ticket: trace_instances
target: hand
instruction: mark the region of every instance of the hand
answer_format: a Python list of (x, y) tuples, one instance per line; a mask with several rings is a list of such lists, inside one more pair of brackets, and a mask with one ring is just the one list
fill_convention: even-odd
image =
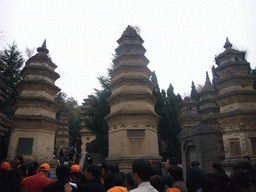
[(64, 187), (64, 192), (72, 192), (72, 188), (70, 184), (68, 182)]

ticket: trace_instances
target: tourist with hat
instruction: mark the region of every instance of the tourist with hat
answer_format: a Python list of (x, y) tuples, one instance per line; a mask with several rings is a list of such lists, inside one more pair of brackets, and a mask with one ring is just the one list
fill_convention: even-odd
[(77, 184), (78, 187), (81, 183), (82, 171), (82, 170), (80, 166), (81, 165), (77, 165), (75, 164), (71, 166), (70, 176), (71, 180), (71, 182)]
[(5, 186), (6, 182), (7, 173), (9, 172), (11, 167), (9, 162), (3, 162), (0, 166), (0, 186), (3, 186), (1, 187)]
[(39, 168), (39, 172), (33, 176), (27, 177), (22, 181), (21, 186), (26, 190), (29, 192), (42, 192), (45, 186), (46, 186), (53, 183), (53, 182), (54, 181), (47, 177), (49, 174), (50, 169), (50, 165), (46, 163), (42, 164), (41, 164)]

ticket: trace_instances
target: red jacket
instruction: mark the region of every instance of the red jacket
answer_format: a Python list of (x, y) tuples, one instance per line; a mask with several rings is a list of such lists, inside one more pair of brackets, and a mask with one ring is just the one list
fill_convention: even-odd
[(46, 186), (53, 183), (54, 181), (45, 176), (44, 174), (39, 172), (35, 175), (28, 177), (24, 178), (22, 182), (21, 181), (21, 186), (26, 190), (29, 192), (42, 192), (45, 186)]

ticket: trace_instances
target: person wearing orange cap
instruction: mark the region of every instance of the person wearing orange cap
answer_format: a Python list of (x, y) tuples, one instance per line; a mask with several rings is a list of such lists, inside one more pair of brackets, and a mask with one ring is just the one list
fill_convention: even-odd
[(5, 187), (8, 172), (9, 172), (11, 167), (9, 162), (3, 162), (0, 167), (0, 185), (2, 189), (3, 187), (4, 185)]
[(46, 186), (53, 183), (53, 180), (52, 180), (47, 177), (49, 174), (50, 169), (50, 165), (46, 163), (42, 164), (41, 164), (39, 168), (39, 172), (33, 176), (27, 177), (22, 181), (21, 186), (26, 190), (29, 192), (42, 192), (45, 186)]
[(78, 186), (81, 184), (82, 170), (80, 166), (81, 165), (75, 165), (77, 164), (71, 166), (70, 176), (72, 183), (78, 184), (76, 185)]

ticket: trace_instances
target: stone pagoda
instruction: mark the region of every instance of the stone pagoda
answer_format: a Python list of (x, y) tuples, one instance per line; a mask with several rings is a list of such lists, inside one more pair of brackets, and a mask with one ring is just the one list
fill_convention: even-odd
[(68, 111), (66, 110), (60, 114), (59, 123), (60, 126), (56, 133), (56, 135), (55, 140), (56, 138), (55, 145), (56, 151), (58, 151), (61, 147), (66, 150), (68, 150), (69, 146), (69, 130), (68, 125), (69, 127), (68, 120)]
[[(232, 48), (232, 45), (227, 38), (224, 46), (225, 50), (215, 58), (216, 64), (219, 66), (212, 71), (216, 77), (215, 86), (218, 91), (218, 95), (215, 100), (220, 108), (220, 116), (217, 121), (221, 124), (221, 130), (223, 134), (223, 138), (225, 151), (225, 162), (228, 164), (241, 160), (243, 156), (247, 155), (251, 157), (255, 157), (256, 153), (256, 90), (253, 88), (254, 76), (250, 75), (250, 65), (245, 58), (245, 52), (236, 50)], [(256, 159), (253, 158), (254, 162)]]
[[(2, 80), (3, 76), (2, 74), (5, 69), (5, 65), (0, 60), (0, 104), (2, 104), (7, 97), (8, 97), (10, 92), (12, 91)], [(0, 136), (4, 136), (5, 132), (9, 131), (9, 129), (11, 126), (12, 125), (10, 120), (0, 111)]]
[(12, 160), (15, 155), (22, 155), (27, 163), (36, 159), (39, 163), (52, 160), (54, 147), (55, 134), (59, 126), (59, 125), (55, 117), (59, 106), (54, 100), (55, 95), (61, 90), (53, 83), (60, 77), (59, 74), (54, 71), (57, 67), (47, 55), (49, 51), (46, 47), (46, 41), (44, 41), (43, 45), (36, 50), (39, 52), (28, 60), (20, 74), (23, 80), (17, 85), (17, 90), (19, 95), (15, 100), (12, 105), (15, 111), (13, 118), (13, 125), (11, 129), (10, 143), (7, 158)]
[(89, 117), (87, 111), (91, 106), (91, 100), (93, 99), (93, 95), (88, 95), (88, 98), (86, 99), (84, 99), (84, 103), (82, 103), (81, 110), (82, 112), (80, 113), (81, 115), (82, 122), (80, 126), (81, 130), (80, 129), (79, 133), (81, 136), (82, 145), (81, 148), (81, 153), (87, 153), (87, 146), (89, 143), (95, 139), (95, 134), (92, 133), (86, 126), (86, 121), (87, 121)]
[(106, 118), (109, 128), (109, 156), (106, 161), (119, 164), (121, 170), (127, 171), (131, 169), (131, 164), (133, 160), (143, 156), (150, 161), (157, 160), (161, 160), (159, 153), (157, 130), (157, 125), (160, 119), (160, 118), (154, 111), (154, 107), (157, 101), (155, 97), (151, 94), (154, 87), (153, 83), (150, 80), (151, 72), (147, 67), (149, 60), (144, 55), (146, 51), (142, 44), (144, 42), (140, 36), (131, 26), (128, 26), (118, 41), (119, 46), (116, 50), (116, 57), (113, 61), (114, 67), (112, 73), (111, 71), (112, 82), (110, 86), (111, 91), (111, 95), (108, 101), (111, 109), (109, 114)]

